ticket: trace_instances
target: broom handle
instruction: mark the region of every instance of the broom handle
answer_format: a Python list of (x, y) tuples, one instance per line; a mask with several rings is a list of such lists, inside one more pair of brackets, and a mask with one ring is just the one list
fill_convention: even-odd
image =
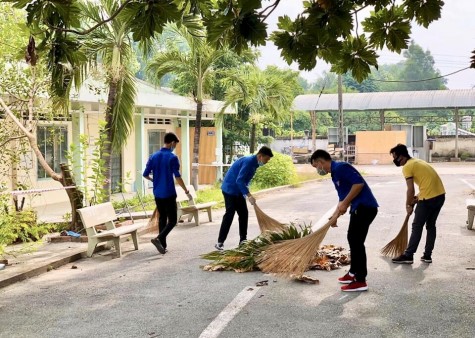
[(412, 214), (407, 213), (406, 216), (404, 223), (407, 223), (408, 222), (411, 215)]

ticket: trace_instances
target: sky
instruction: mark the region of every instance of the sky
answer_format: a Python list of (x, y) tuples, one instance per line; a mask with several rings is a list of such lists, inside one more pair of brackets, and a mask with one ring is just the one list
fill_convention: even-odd
[[(413, 24), (411, 38), (425, 50), (430, 52), (435, 62), (435, 68), (439, 70), (441, 75), (449, 74), (469, 66), (471, 53), (475, 48), (475, 0), (446, 0), (440, 20), (433, 22), (427, 29)], [(277, 18), (285, 14), (294, 19), (302, 10), (302, 0), (282, 0), (277, 8), (268, 19), (269, 27), (267, 31), (271, 32), (277, 28)], [(289, 65), (280, 57), (280, 52), (269, 40), (266, 46), (259, 48), (261, 55), (258, 63), (261, 68), (271, 65), (275, 65), (281, 68), (290, 68), (298, 71), (298, 64)], [(446, 77), (448, 89), (470, 89), (475, 87), (475, 69), (469, 69)], [(330, 67), (321, 60), (317, 60), (317, 65), (315, 69), (309, 72), (301, 72), (302, 76), (310, 82), (314, 82), (325, 71), (329, 71)], [(377, 52), (380, 56), (378, 63), (383, 64), (396, 63), (404, 59), (401, 55), (384, 50)]]

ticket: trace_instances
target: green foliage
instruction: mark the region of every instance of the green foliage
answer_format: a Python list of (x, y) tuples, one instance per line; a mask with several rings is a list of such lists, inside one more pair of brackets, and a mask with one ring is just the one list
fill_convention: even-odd
[(240, 272), (244, 272), (258, 270), (257, 262), (256, 262), (263, 249), (269, 245), (281, 241), (299, 238), (306, 236), (311, 233), (311, 228), (304, 226), (304, 227), (291, 224), (282, 232), (269, 232), (254, 239), (246, 242), (235, 249), (220, 251), (214, 251), (200, 256), (203, 258), (214, 262), (209, 265), (223, 267), (227, 270), (234, 270)]
[(274, 156), (268, 163), (257, 170), (252, 182), (252, 186), (257, 189), (262, 189), (285, 185), (294, 184), (297, 182), (297, 175), (295, 167), (290, 156), (274, 152)]
[[(66, 157), (71, 164), (73, 168), (80, 168), (83, 179), (83, 186), (79, 188), (83, 194), (87, 205), (92, 205), (102, 203), (106, 201), (108, 197), (108, 193), (104, 187), (104, 183), (106, 179), (105, 174), (105, 170), (104, 150), (108, 141), (107, 133), (105, 133), (105, 121), (99, 121), (99, 129), (98, 138), (92, 143), (87, 135), (80, 135), (80, 147), (72, 143)], [(79, 164), (76, 158), (80, 158)], [(89, 152), (91, 148), (93, 152)]]

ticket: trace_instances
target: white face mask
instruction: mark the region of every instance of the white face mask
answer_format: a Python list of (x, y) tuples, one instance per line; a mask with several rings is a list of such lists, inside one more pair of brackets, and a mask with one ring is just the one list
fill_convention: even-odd
[(261, 167), (265, 164), (261, 161), (258, 161), (258, 166)]

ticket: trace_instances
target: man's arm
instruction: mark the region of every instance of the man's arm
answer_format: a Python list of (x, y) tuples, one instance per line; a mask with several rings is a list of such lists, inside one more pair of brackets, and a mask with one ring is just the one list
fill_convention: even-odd
[(343, 215), (347, 210), (350, 205), (351, 201), (361, 192), (364, 186), (364, 183), (360, 183), (356, 184), (353, 184), (349, 192), (345, 198), (344, 199), (344, 200), (339, 202), (337, 209), (335, 213), (339, 213), (339, 215)]
[(406, 196), (406, 210), (407, 214), (411, 215), (413, 211), (415, 198), (414, 199), (415, 194), (414, 181), (412, 177), (408, 177), (410, 178), (406, 178), (407, 189)]
[(188, 196), (189, 195), (189, 191), (186, 186), (182, 178), (180, 177), (176, 177), (175, 179), (176, 181), (185, 192)]

